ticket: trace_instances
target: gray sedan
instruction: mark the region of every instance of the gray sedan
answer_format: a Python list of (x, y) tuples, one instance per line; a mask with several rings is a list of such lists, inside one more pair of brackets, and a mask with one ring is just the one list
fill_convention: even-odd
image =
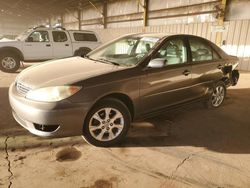
[(236, 69), (238, 58), (228, 55), (210, 41), (196, 36), (186, 35), (140, 34), (134, 34), (125, 36), (100, 47), (88, 54), (85, 58), (77, 57), (55, 60), (29, 68), (20, 73), (9, 89), (9, 98), (14, 117), (18, 123), (35, 135), (42, 136), (63, 136), (82, 135), (88, 143), (98, 146), (110, 146), (118, 143), (125, 137), (132, 121), (159, 114), (166, 109), (199, 100), (205, 101), (209, 107), (215, 108), (220, 106), (224, 101), (226, 93), (226, 88), (237, 83), (240, 74)]

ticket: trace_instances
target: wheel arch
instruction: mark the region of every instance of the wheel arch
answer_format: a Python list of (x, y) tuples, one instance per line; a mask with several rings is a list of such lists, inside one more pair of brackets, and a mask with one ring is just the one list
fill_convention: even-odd
[(113, 98), (119, 100), (125, 104), (129, 111), (131, 116), (132, 121), (133, 120), (135, 115), (135, 111), (134, 104), (131, 98), (127, 95), (123, 93), (121, 93), (115, 92), (117, 93), (113, 93), (107, 94), (99, 98), (90, 109), (89, 111), (99, 102), (104, 99), (109, 98)]
[(18, 56), (22, 62), (24, 59), (23, 53), (17, 48), (15, 47), (6, 46), (8, 47), (1, 47), (0, 49), (0, 53), (9, 52), (13, 53), (17, 55), (18, 55)]
[(224, 76), (219, 79), (213, 82), (213, 89), (215, 87), (217, 83), (222, 82), (224, 83), (226, 89), (227, 88), (230, 86), (230, 81), (229, 77), (225, 76)]
[[(89, 110), (85, 117), (83, 126), (82, 131), (82, 135), (85, 141), (90, 144), (100, 147), (105, 147), (112, 146), (115, 144), (119, 143), (126, 135), (129, 129), (132, 118), (132, 110), (130, 105), (132, 105), (133, 104), (131, 99), (126, 94), (118, 93), (110, 93), (112, 94), (108, 94), (99, 98)], [(91, 118), (90, 113), (94, 113), (97, 111), (93, 111), (97, 106), (95, 105), (104, 105), (109, 102), (115, 102), (116, 100), (116, 103), (116, 104), (123, 103), (124, 105), (122, 105), (124, 110), (125, 105), (128, 108), (130, 115), (128, 113), (126, 117), (128, 118), (127, 120), (126, 127), (124, 124), (124, 128), (122, 130), (121, 134), (120, 134), (113, 139), (110, 140), (106, 142), (97, 140), (91, 133), (88, 127), (90, 126), (85, 123), (89, 123), (90, 119)], [(106, 100), (106, 103), (101, 103), (102, 100)], [(131, 102), (130, 104), (129, 106), (129, 102)], [(119, 100), (119, 103), (117, 103), (118, 102)]]

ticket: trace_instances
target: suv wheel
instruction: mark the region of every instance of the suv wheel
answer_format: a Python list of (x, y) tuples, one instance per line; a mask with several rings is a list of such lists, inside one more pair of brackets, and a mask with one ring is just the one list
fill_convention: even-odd
[(217, 83), (214, 88), (209, 100), (208, 101), (208, 107), (217, 108), (222, 104), (226, 96), (226, 89), (225, 84), (221, 81)]
[(0, 69), (4, 72), (14, 73), (15, 72), (19, 69), (20, 65), (20, 60), (16, 55), (9, 53), (3, 53), (0, 57)]
[(92, 49), (86, 48), (82, 48), (78, 49), (75, 53), (75, 56), (78, 56), (83, 57), (88, 54), (91, 50)]
[(108, 98), (104, 99), (93, 108), (87, 116), (85, 122), (83, 129), (83, 136), (86, 141), (91, 144), (97, 146), (101, 147), (105, 147), (112, 146), (118, 143), (125, 137), (130, 126), (131, 120), (130, 112), (129, 111), (125, 104), (116, 99)]

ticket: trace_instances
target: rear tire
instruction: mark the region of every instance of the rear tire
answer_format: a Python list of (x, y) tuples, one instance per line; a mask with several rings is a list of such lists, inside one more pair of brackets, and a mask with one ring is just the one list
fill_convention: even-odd
[(85, 57), (85, 55), (86, 55), (92, 50), (88, 48), (81, 48), (77, 50), (74, 55), (76, 56)]
[(4, 72), (11, 73), (15, 73), (20, 67), (20, 58), (16, 55), (12, 53), (8, 52), (3, 52), (0, 56), (0, 70), (2, 70)]
[(220, 81), (214, 86), (213, 91), (209, 99), (206, 103), (206, 106), (209, 108), (217, 108), (221, 106), (224, 101), (224, 100), (226, 96), (226, 87), (223, 81)]
[(126, 135), (129, 129), (131, 121), (131, 116), (129, 111), (127, 107), (124, 103), (119, 100), (112, 98), (106, 98), (97, 103), (88, 114), (85, 121), (83, 128), (83, 137), (89, 144), (100, 147), (106, 147), (113, 146), (119, 143)]

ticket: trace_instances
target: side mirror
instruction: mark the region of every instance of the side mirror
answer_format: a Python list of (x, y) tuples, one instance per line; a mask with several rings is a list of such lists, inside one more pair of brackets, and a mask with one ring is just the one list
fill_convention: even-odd
[(29, 36), (26, 40), (26, 42), (33, 42), (33, 37), (31, 37)]
[(161, 68), (165, 66), (167, 61), (166, 59), (162, 58), (155, 58), (157, 59), (152, 59), (149, 63), (147, 67), (150, 68)]

